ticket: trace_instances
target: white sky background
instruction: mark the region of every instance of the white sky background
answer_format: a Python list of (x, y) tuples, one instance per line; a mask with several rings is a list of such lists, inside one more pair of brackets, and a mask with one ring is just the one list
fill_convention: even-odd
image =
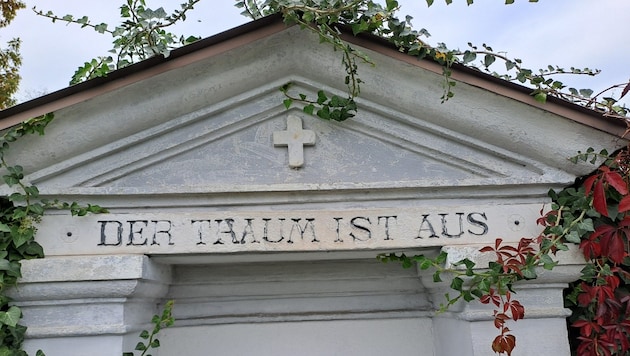
[[(568, 68), (572, 66), (602, 69), (603, 73), (596, 77), (565, 76), (562, 81), (577, 88), (591, 88), (596, 92), (613, 84), (622, 83), (630, 79), (630, 69), (627, 63), (630, 53), (626, 37), (630, 30), (630, 21), (626, 18), (630, 12), (630, 0), (541, 0), (537, 3), (529, 3), (525, 0), (518, 0), (512, 5), (504, 5), (502, 0), (477, 0), (469, 7), (464, 0), (455, 0), (448, 6), (441, 0), (435, 0), (435, 4), (429, 8), (424, 0), (398, 0), (401, 5), (400, 18), (407, 14), (413, 16), (414, 28), (426, 28), (433, 36), (427, 40), (432, 44), (443, 42), (450, 48), (466, 49), (468, 41), (478, 45), (486, 43), (496, 51), (505, 51), (509, 56), (523, 59), (525, 67), (536, 69), (545, 67), (549, 64)], [(95, 24), (106, 22), (112, 29), (119, 21), (119, 8), (124, 0), (25, 0), (28, 8), (20, 11), (14, 21), (8, 28), (0, 29), (0, 43), (17, 36), (22, 39), (23, 66), (21, 71), (22, 79), (19, 100), (27, 100), (66, 87), (76, 68), (84, 62), (100, 55), (107, 55), (112, 39), (109, 34), (100, 34), (90, 29), (58, 22), (54, 24), (49, 20), (35, 15), (30, 9), (34, 6), (45, 11), (51, 10), (60, 16), (70, 13), (78, 17), (85, 15)], [(232, 28), (248, 21), (233, 4), (234, 0), (202, 0), (188, 16), (186, 21), (170, 31), (179, 34), (207, 37)], [(163, 6), (167, 11), (178, 8), (181, 0), (147, 0), (147, 6), (153, 9)], [(497, 62), (497, 68), (504, 66)]]

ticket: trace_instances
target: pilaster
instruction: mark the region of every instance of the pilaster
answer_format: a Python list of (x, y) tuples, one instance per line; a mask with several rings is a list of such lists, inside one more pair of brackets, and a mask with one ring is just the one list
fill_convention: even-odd
[[(515, 292), (514, 296), (525, 308), (525, 318), (516, 322), (508, 321), (512, 335), (516, 335), (517, 341), (513, 356), (538, 355), (570, 356), (566, 320), (571, 313), (569, 309), (564, 308), (563, 290), (568, 287), (568, 283), (578, 279), (584, 262), (577, 247), (567, 252), (559, 251), (556, 259), (561, 263), (551, 271), (540, 269), (536, 279), (517, 283), (514, 287)], [(487, 356), (495, 355), (491, 347), (493, 339), (499, 334), (493, 323), (493, 305), (485, 305), (476, 300), (469, 303), (459, 301), (446, 312), (438, 314), (433, 318), (433, 326), (436, 355)], [(487, 266), (487, 262), (492, 258), (491, 254), (478, 253), (479, 247), (471, 246), (451, 246), (443, 248), (449, 255), (447, 265), (451, 264), (465, 258), (472, 260), (478, 266)], [(456, 293), (450, 289), (447, 276), (443, 275), (444, 282), (437, 283), (433, 282), (431, 271), (420, 271), (421, 280), (430, 294), (434, 306), (437, 310), (444, 301), (446, 292), (452, 296)], [(453, 342), (455, 334), (457, 341)]]
[(25, 348), (30, 355), (40, 348), (48, 356), (92, 355), (97, 356), (119, 355), (124, 351), (132, 350), (137, 342), (138, 331), (148, 327), (151, 318), (156, 312), (156, 307), (167, 293), (171, 278), (170, 267), (153, 262), (149, 257), (142, 255), (121, 255), (117, 256), (64, 256), (25, 261), (22, 268), (23, 276), (18, 287), (10, 295), (22, 309), (24, 315), (22, 324), (28, 327)]

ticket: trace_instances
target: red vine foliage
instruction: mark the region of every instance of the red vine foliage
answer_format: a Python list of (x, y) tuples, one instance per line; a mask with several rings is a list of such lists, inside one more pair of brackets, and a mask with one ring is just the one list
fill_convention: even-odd
[(490, 346), (494, 352), (510, 356), (515, 348), (517, 339), (508, 326), (509, 321), (515, 322), (525, 317), (526, 309), (515, 297), (513, 284), (521, 280), (536, 279), (538, 268), (551, 269), (559, 263), (553, 259), (557, 251), (568, 250), (568, 243), (578, 244), (587, 262), (583, 269), (581, 279), (570, 286), (566, 298), (566, 305), (574, 311), (569, 321), (573, 335), (570, 341), (573, 353), (579, 356), (599, 356), (630, 355), (630, 154), (627, 147), (611, 156), (604, 149), (597, 154), (592, 148), (572, 158), (573, 162), (588, 161), (594, 164), (604, 162), (594, 173), (583, 179), (581, 183), (558, 192), (552, 190), (548, 193), (552, 201), (551, 208), (547, 213), (542, 211), (537, 223), (543, 227), (541, 234), (535, 238), (522, 238), (517, 245), (505, 244), (501, 238), (496, 239), (494, 246), (482, 247), (481, 252), (494, 253), (495, 259), (485, 267), (475, 267), (475, 262), (465, 259), (445, 268), (446, 254), (442, 253), (435, 258), (430, 258), (420, 255), (409, 257), (402, 254), (386, 254), (378, 256), (383, 262), (397, 261), (407, 268), (415, 264), (422, 270), (434, 268), (433, 281), (441, 282), (441, 273), (447, 273), (453, 277), (449, 287), (459, 293), (453, 297), (446, 294), (446, 304), (441, 306), (442, 311), (462, 299), (468, 302), (478, 298), (481, 303), (494, 306), (493, 317), (498, 333)]
[[(575, 349), (578, 355), (591, 356), (626, 355), (630, 354), (630, 206), (629, 184), (630, 154), (626, 148), (604, 162), (595, 173), (584, 180), (583, 187), (584, 194), (590, 202), (594, 224), (594, 231), (581, 238), (580, 247), (588, 262), (583, 270), (581, 280), (573, 285), (567, 300), (574, 312), (570, 320), (571, 325), (578, 333)], [(597, 155), (591, 152), (578, 156), (578, 159), (587, 160), (591, 154), (595, 159)]]

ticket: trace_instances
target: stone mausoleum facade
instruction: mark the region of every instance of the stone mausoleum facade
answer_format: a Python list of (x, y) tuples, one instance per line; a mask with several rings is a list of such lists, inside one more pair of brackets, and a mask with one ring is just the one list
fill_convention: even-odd
[[(22, 282), (13, 294), (28, 327), (27, 350), (43, 349), (48, 356), (110, 356), (134, 349), (138, 334), (167, 300), (174, 299), (175, 326), (162, 331), (156, 355), (384, 355), (493, 355), (490, 344), (496, 334), (490, 309), (477, 303), (455, 306), (447, 313), (435, 314), (449, 283), (433, 283), (431, 273), (378, 262), (377, 253), (396, 251), (431, 254), (448, 251), (450, 263), (466, 257), (482, 263), (478, 249), (500, 237), (508, 242), (539, 235), (536, 221), (551, 189), (561, 189), (594, 168), (589, 165), (573, 165), (566, 158), (590, 146), (612, 150), (625, 144), (619, 139), (625, 128), (587, 110), (560, 101), (538, 104), (525, 89), (465, 68), (454, 68), (455, 98), (441, 105), (442, 68), (434, 62), (411, 58), (373, 37), (346, 38), (377, 63), (359, 67), (363, 84), (356, 117), (344, 122), (329, 122), (305, 114), (297, 103), (287, 111), (279, 87), (292, 81), (294, 91), (314, 95), (320, 89), (342, 96), (344, 72), (339, 55), (308, 32), (285, 26), (278, 17), (262, 19), (174, 51), (168, 58), (155, 58), (0, 112), (2, 128), (51, 111), (56, 115), (43, 137), (27, 137), (12, 146), (8, 160), (23, 162), (27, 180), (39, 186), (42, 196), (102, 205), (110, 213), (73, 218), (63, 211), (48, 211), (36, 236), (47, 258), (24, 262)], [(517, 295), (526, 308), (526, 318), (511, 327), (519, 337), (515, 355), (569, 355), (562, 290), (578, 277), (581, 267), (578, 253), (559, 254), (560, 266), (540, 273), (540, 278), (518, 286)]]

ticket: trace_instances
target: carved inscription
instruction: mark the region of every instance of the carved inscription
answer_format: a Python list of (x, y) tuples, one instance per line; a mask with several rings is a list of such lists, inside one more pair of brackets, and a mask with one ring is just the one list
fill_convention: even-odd
[(74, 255), (133, 253), (138, 254), (201, 254), (209, 253), (333, 251), (362, 250), (391, 250), (471, 244), (478, 245), (491, 243), (499, 237), (506, 241), (517, 241), (523, 237), (539, 235), (539, 227), (535, 224), (540, 208), (540, 204), (521, 204), (517, 205), (484, 205), (426, 208), (396, 208), (341, 210), (277, 210), (255, 211), (240, 210), (232, 211), (111, 214), (91, 215), (77, 219), (67, 215), (48, 215), (43, 218), (39, 228), (38, 241), (46, 250), (49, 255)]
[[(358, 243), (374, 240), (391, 241), (402, 238), (424, 239), (443, 238), (448, 239), (483, 236), (489, 233), (488, 217), (485, 212), (457, 212), (453, 213), (422, 214), (416, 217), (416, 227), (410, 230), (408, 225), (401, 229), (397, 215), (363, 215), (347, 217), (332, 216), (328, 222), (324, 218), (308, 217), (229, 217), (187, 220), (184, 224), (192, 228), (193, 236), (179, 236), (194, 241), (196, 245), (206, 245), (284, 244), (305, 243), (316, 244), (326, 238), (335, 243), (353, 242)], [(163, 245), (172, 246), (178, 243), (174, 238), (173, 224), (172, 220), (99, 220), (100, 228), (100, 237), (98, 246), (134, 246)], [(409, 236), (409, 231), (414, 231), (413, 236)]]

